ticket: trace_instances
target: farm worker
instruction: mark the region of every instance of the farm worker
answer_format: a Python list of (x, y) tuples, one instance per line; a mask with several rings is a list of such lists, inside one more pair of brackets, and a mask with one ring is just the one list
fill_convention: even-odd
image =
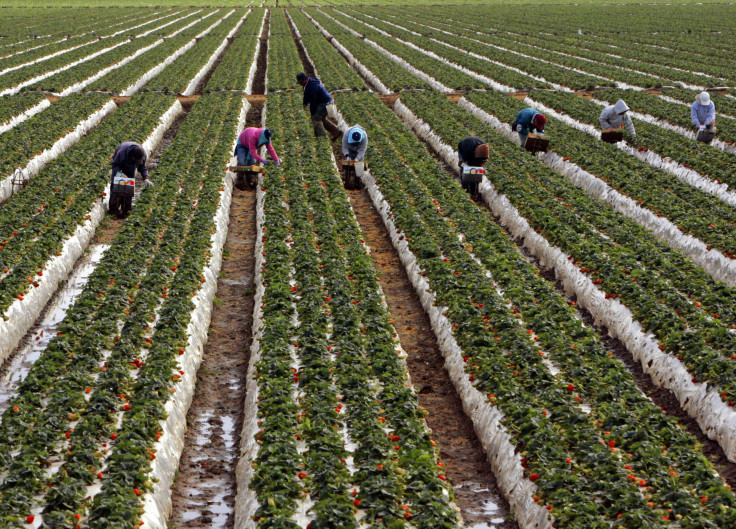
[(303, 106), (309, 105), (311, 118), (314, 131), (316, 137), (325, 136), (325, 129), (329, 131), (331, 140), (334, 141), (341, 135), (339, 128), (328, 118), (328, 105), (333, 105), (334, 101), (329, 93), (318, 79), (314, 78), (310, 78), (303, 72), (297, 73), (297, 83), (303, 87)]
[[(123, 201), (128, 200), (130, 203), (131, 197), (125, 198), (115, 192), (115, 176), (121, 173), (130, 179), (134, 181), (136, 168), (140, 174), (146, 187), (153, 185), (149, 178), (147, 167), (146, 168), (147, 155), (144, 148), (135, 142), (123, 142), (118, 146), (114, 152), (111, 164), (112, 168), (110, 182), (110, 190), (109, 211), (114, 214), (118, 214)], [(123, 214), (127, 213), (124, 208)]]
[(626, 131), (630, 134), (632, 138), (636, 137), (635, 129), (631, 118), (628, 114), (629, 106), (620, 98), (614, 105), (610, 105), (604, 108), (600, 115), (599, 119), (601, 130), (618, 129), (625, 126)]
[(472, 167), (480, 167), (484, 166), (489, 156), (489, 148), (486, 142), (475, 136), (470, 136), (460, 141), (458, 145), (458, 162), (461, 167), (465, 164)]
[(546, 123), (546, 117), (538, 111), (532, 108), (526, 108), (518, 113), (512, 125), (512, 129), (518, 133), (521, 148), (524, 147), (529, 134), (535, 132), (539, 134), (544, 134), (544, 127)]
[(368, 137), (366, 132), (360, 125), (354, 125), (345, 131), (342, 140), (342, 150), (344, 158), (350, 160), (363, 161), (367, 148)]
[(278, 166), (282, 163), (277, 155), (271, 142), (272, 135), (269, 129), (251, 127), (243, 130), (238, 137), (234, 153), (237, 158), (237, 166), (249, 166), (258, 163), (262, 163), (267, 166), (272, 161), (262, 158), (257, 152), (259, 147), (265, 145), (274, 163)]
[(130, 178), (134, 178), (136, 169), (138, 170), (144, 182), (144, 185), (149, 186), (154, 184), (149, 179), (149, 174), (146, 167), (147, 155), (144, 148), (138, 144), (133, 142), (123, 142), (115, 150), (112, 160), (112, 174), (113, 178), (119, 171)]
[(706, 143), (710, 143), (715, 135), (715, 106), (708, 93), (705, 91), (697, 95), (691, 107), (691, 117), (694, 124), (698, 129), (697, 136), (698, 141), (702, 141)]

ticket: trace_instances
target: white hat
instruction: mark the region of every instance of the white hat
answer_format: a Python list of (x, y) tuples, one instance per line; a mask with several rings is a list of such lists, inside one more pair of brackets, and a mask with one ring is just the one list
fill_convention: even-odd
[(700, 104), (704, 106), (708, 106), (710, 103), (710, 97), (708, 93), (704, 91), (698, 95), (698, 99)]

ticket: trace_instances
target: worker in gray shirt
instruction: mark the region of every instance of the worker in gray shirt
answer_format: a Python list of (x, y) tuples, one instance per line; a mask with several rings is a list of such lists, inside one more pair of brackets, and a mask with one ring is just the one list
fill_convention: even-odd
[(599, 120), (602, 131), (613, 129), (618, 129), (623, 126), (633, 139), (636, 137), (636, 132), (631, 118), (628, 114), (629, 108), (627, 104), (620, 98), (614, 105), (610, 105), (604, 108), (600, 115)]
[(342, 150), (344, 158), (348, 160), (363, 161), (367, 148), (368, 137), (366, 132), (360, 125), (354, 125), (346, 130), (342, 139)]

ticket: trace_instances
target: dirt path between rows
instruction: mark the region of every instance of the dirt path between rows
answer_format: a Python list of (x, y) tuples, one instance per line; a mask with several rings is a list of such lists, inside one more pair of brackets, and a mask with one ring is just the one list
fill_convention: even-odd
[(172, 492), (173, 508), (169, 527), (182, 528), (232, 528), (236, 482), (234, 470), (238, 460), (245, 393), (245, 379), (249, 356), (254, 296), (254, 253), (256, 226), (255, 219), (255, 192), (234, 189), (222, 267), (203, 362), (198, 372), (195, 395), (188, 414), (185, 448), (180, 461), (177, 481)]
[(426, 421), (441, 449), (441, 456), (447, 475), (455, 487), (457, 503), (468, 528), (487, 529), (510, 529), (518, 527), (509, 514), (509, 504), (503, 499), (481, 445), (473, 429), (472, 422), (463, 411), (461, 401), (444, 367), (444, 361), (428, 318), (417, 297), (381, 220), (366, 191), (348, 191), (357, 218), (371, 252), (372, 261), (379, 273), (379, 280), (395, 323), (402, 345), (408, 355), (407, 362), (412, 382), (418, 393), (420, 404), (429, 412)]

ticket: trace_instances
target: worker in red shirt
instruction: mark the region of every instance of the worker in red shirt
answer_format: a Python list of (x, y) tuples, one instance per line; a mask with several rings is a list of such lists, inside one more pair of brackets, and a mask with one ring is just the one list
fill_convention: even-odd
[(269, 129), (251, 127), (242, 131), (238, 138), (234, 154), (237, 158), (237, 166), (244, 166), (254, 165), (258, 163), (268, 164), (272, 161), (262, 158), (258, 153), (258, 148), (265, 145), (272, 160), (278, 167), (281, 163), (272, 145), (271, 140), (272, 135)]

